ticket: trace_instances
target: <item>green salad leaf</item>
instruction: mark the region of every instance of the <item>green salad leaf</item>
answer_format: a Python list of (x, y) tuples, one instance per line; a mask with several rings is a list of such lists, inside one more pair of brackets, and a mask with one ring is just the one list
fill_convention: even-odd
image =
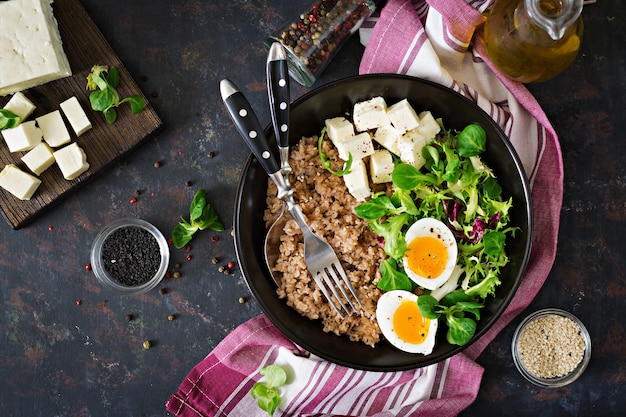
[(9, 110), (4, 109), (0, 109), (0, 130), (13, 128), (20, 124), (20, 117), (15, 114)]
[(213, 207), (207, 203), (206, 196), (206, 191), (201, 189), (196, 192), (190, 205), (189, 214), (189, 222), (181, 216), (181, 222), (175, 226), (172, 232), (172, 241), (175, 247), (180, 249), (189, 243), (193, 237), (195, 233), (199, 230), (211, 229), (215, 231), (223, 231), (224, 227)]
[(265, 377), (264, 381), (255, 382), (250, 392), (251, 396), (257, 400), (257, 405), (271, 416), (273, 415), (280, 402), (280, 392), (278, 388), (287, 382), (287, 376), (286, 372), (281, 366), (271, 364), (265, 367), (260, 370), (260, 374)]
[(117, 89), (120, 81), (120, 74), (115, 66), (110, 67), (99, 65), (95, 65), (87, 77), (87, 82), (86, 89), (92, 91), (89, 96), (90, 103), (93, 110), (102, 112), (108, 124), (113, 124), (117, 118), (117, 112), (116, 108), (125, 103), (129, 103), (132, 114), (137, 114), (143, 110), (146, 104), (144, 99), (139, 95), (133, 95), (120, 99)]
[(318, 144), (317, 144), (319, 156), (325, 169), (334, 175), (338, 176), (342, 176), (350, 172), (351, 167), (353, 160), (352, 154), (350, 152), (348, 155), (348, 159), (345, 163), (344, 167), (339, 170), (333, 170), (330, 166), (331, 162), (328, 157), (323, 151), (323, 141), (325, 137), (326, 133), (326, 128), (324, 127), (321, 132), (318, 138)]

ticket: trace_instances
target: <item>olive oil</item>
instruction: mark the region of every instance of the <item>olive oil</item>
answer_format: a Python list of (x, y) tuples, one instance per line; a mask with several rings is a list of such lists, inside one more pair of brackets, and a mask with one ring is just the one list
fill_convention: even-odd
[(499, 70), (510, 78), (523, 83), (539, 82), (548, 80), (563, 72), (574, 60), (580, 48), (583, 26), (580, 14), (582, 7), (582, 0), (498, 0), (493, 7), (485, 23), (484, 30), (484, 38), (489, 58)]

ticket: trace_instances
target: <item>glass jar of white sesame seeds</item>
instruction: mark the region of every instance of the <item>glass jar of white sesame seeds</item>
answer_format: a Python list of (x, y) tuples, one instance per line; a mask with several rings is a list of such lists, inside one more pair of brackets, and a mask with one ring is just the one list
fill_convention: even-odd
[(591, 354), (591, 339), (587, 330), (581, 321), (569, 312), (563, 310), (551, 308), (537, 311), (525, 318), (519, 325), (514, 334), (512, 342), (512, 348), (514, 363), (522, 375), (530, 382), (541, 387), (552, 388), (564, 386), (576, 380), (585, 370), (589, 362)]

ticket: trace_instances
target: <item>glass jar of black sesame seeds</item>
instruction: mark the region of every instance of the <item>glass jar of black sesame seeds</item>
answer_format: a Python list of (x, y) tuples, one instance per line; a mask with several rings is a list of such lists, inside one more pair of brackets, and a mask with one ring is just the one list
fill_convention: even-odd
[(285, 48), (289, 62), (289, 71), (292, 78), (306, 87), (310, 87), (332, 58), (350, 36), (357, 31), (364, 20), (383, 4), (385, 0), (318, 0), (311, 7), (299, 15), (294, 21), (287, 24), (276, 33), (267, 37), (264, 43), (267, 50), (275, 42), (280, 42)]
[(94, 240), (91, 252), (91, 265), (96, 278), (106, 287), (126, 295), (142, 294), (156, 287), (165, 275), (168, 267), (170, 255), (168, 244), (161, 232), (153, 225), (141, 219), (121, 219), (113, 222), (100, 231)]

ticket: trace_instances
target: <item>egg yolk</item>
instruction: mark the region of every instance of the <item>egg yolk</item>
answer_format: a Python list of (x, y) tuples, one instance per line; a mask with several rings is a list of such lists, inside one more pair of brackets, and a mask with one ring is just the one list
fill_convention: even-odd
[(421, 344), (426, 340), (430, 324), (430, 320), (423, 317), (420, 312), (416, 302), (412, 301), (402, 301), (400, 305), (395, 312), (393, 316), (393, 327), (395, 332), (400, 339), (408, 343), (415, 344)]
[(406, 255), (408, 263), (408, 267), (413, 271), (419, 275), (426, 278), (435, 278), (442, 274), (445, 268), (448, 258), (448, 253), (445, 244), (440, 240), (431, 236), (416, 237), (409, 243)]

